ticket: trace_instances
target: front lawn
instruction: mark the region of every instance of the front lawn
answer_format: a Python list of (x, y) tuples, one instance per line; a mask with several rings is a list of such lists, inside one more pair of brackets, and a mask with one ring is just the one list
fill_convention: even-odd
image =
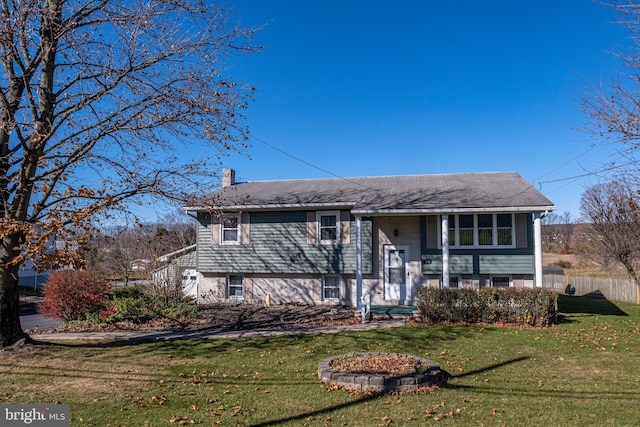
[[(83, 344), (43, 344), (17, 352), (6, 352), (0, 355), (0, 403), (65, 403), (71, 405), (71, 426), (149, 426), (201, 424), (206, 425), (414, 426), (431, 425), (550, 426), (637, 425), (640, 394), (640, 306), (578, 297), (560, 296), (561, 324), (547, 329), (506, 328), (490, 326), (413, 325), (367, 332), (330, 335), (305, 335), (225, 340), (181, 340), (139, 343)], [(331, 355), (369, 351), (406, 353), (435, 360), (451, 377), (447, 386), (430, 393), (380, 396), (357, 396), (343, 390), (334, 390), (317, 380), (317, 363)]]

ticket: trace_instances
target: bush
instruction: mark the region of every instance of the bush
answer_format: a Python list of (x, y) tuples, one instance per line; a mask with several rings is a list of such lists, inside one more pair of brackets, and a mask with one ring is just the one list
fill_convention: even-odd
[(553, 265), (560, 267), (564, 269), (572, 269), (572, 264), (570, 261), (564, 260), (560, 260), (556, 262)]
[(557, 322), (556, 295), (552, 290), (537, 288), (514, 288), (500, 289), (488, 287), (478, 290), (467, 288), (456, 289), (450, 288), (439, 289), (435, 288), (421, 288), (417, 295), (419, 312), (423, 321), (434, 323), (474, 323), (478, 322), (511, 324), (544, 327)]
[(176, 321), (181, 321), (196, 316), (198, 310), (193, 298), (181, 296), (177, 297), (172, 297), (156, 292), (149, 292), (137, 286), (117, 288), (109, 295), (110, 286), (103, 280), (91, 273), (83, 271), (60, 271), (50, 275), (44, 289), (44, 301), (39, 307), (39, 312), (46, 316), (66, 321), (83, 320), (94, 324), (105, 323), (127, 323), (140, 324), (155, 319), (168, 319)]
[(110, 323), (124, 322), (138, 324), (152, 320), (161, 318), (180, 321), (193, 317), (197, 314), (197, 307), (194, 300), (188, 297), (180, 297), (168, 298), (164, 295), (156, 292), (145, 292), (142, 288), (132, 287), (130, 288), (121, 288), (114, 292), (108, 306), (100, 312), (104, 321)]
[(101, 278), (96, 275), (86, 271), (66, 270), (52, 273), (48, 278), (43, 291), (44, 301), (39, 306), (39, 312), (45, 316), (66, 321), (82, 319), (86, 314), (98, 311), (103, 308), (108, 296), (110, 286)]
[(460, 288), (462, 289), (446, 288), (442, 289), (432, 288), (421, 288), (418, 293), (418, 308), (424, 319), (432, 323), (453, 322), (458, 322), (473, 323), (477, 322), (481, 314), (480, 306), (477, 293), (474, 289)]
[(110, 296), (112, 299), (123, 298), (138, 298), (142, 297), (145, 292), (141, 287), (137, 286), (125, 286), (114, 289)]

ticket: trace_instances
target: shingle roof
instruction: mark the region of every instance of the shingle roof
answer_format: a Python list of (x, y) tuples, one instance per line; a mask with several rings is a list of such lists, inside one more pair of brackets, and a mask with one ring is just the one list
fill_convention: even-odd
[(199, 206), (186, 208), (190, 210), (221, 209), (238, 210), (271, 209), (337, 208), (349, 208), (354, 213), (365, 214), (474, 211), (496, 211), (500, 210), (537, 212), (556, 209), (551, 201), (515, 172), (479, 173), (366, 177), (265, 181), (239, 183), (216, 191), (208, 201)]

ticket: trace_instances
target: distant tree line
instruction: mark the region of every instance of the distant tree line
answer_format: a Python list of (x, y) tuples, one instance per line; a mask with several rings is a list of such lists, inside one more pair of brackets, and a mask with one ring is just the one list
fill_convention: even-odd
[(110, 280), (122, 281), (126, 284), (133, 279), (150, 278), (152, 272), (162, 265), (157, 261), (160, 256), (182, 249), (195, 243), (195, 228), (192, 220), (188, 217), (175, 214), (163, 217), (154, 223), (137, 223), (129, 225), (121, 225), (102, 228), (91, 242), (89, 250), (85, 253), (85, 268), (101, 275)]

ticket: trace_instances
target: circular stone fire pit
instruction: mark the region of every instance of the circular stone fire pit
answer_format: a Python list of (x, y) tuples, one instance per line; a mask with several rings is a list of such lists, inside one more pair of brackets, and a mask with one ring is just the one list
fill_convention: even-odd
[(356, 356), (368, 356), (372, 357), (389, 355), (389, 353), (355, 353), (347, 355), (328, 357), (320, 362), (318, 368), (318, 378), (326, 384), (333, 384), (350, 389), (379, 392), (398, 391), (408, 391), (440, 384), (445, 380), (438, 364), (430, 360), (410, 355), (398, 355), (415, 359), (416, 363), (420, 368), (417, 372), (397, 375), (361, 372), (354, 373), (345, 371), (339, 371), (333, 368), (333, 361), (338, 358)]

